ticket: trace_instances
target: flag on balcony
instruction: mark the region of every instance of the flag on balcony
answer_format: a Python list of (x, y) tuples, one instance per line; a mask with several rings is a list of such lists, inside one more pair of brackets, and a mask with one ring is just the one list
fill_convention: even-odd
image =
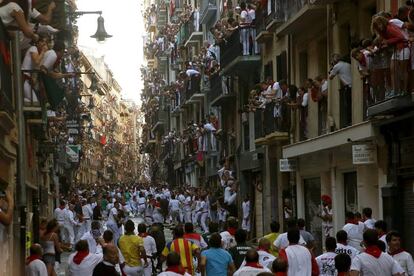
[(47, 99), (52, 108), (52, 109), (56, 109), (57, 107), (62, 101), (65, 95), (64, 88), (58, 85), (57, 81), (54, 79), (44, 74), (41, 74), (41, 78), (43, 81), (44, 88)]
[(100, 140), (101, 145), (106, 145), (107, 143), (106, 135), (101, 135)]
[(175, 0), (170, 0), (170, 16), (174, 16), (172, 15), (174, 14), (176, 5), (175, 4)]

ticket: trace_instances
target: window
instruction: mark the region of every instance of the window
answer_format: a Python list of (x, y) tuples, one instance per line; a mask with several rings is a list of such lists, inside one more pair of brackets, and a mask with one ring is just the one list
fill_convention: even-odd
[(288, 73), (287, 62), (287, 56), (286, 51), (283, 51), (281, 54), (276, 57), (277, 75), (277, 80), (281, 80), (283, 79), (287, 80), (288, 78), (287, 71)]
[(358, 173), (354, 172), (343, 173), (343, 179), (345, 195), (345, 212), (354, 212), (354, 213), (358, 211), (358, 207), (357, 188), (357, 174)]

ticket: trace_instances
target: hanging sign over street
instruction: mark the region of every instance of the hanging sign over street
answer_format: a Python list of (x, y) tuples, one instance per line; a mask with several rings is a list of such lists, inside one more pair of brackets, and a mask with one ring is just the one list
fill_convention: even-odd
[(70, 162), (75, 163), (79, 162), (79, 155), (81, 147), (81, 145), (66, 145), (66, 153), (68, 157), (69, 161)]

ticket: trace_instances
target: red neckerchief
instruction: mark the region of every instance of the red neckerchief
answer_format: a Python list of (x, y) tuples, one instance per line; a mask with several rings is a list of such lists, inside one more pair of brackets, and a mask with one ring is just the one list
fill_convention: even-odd
[(275, 276), (287, 276), (287, 272), (275, 272)]
[(367, 65), (366, 58), (364, 54), (362, 54), (362, 60), (359, 61), (360, 64), (365, 67)]
[(201, 239), (201, 238), (200, 234), (196, 233), (185, 233), (184, 236), (185, 239), (200, 241)]
[(255, 268), (263, 268), (259, 263), (255, 262), (246, 262), (245, 266), (247, 266)]
[(358, 221), (355, 219), (351, 220), (347, 219), (346, 221), (347, 225), (348, 223), (358, 225)]
[(149, 234), (145, 232), (144, 233), (140, 233), (137, 235), (143, 238), (147, 237), (148, 235)]
[(31, 255), (27, 257), (26, 261), (26, 265), (28, 265), (33, 261), (39, 259), (41, 259), (41, 256), (36, 254), (32, 255)]
[(59, 207), (62, 211), (63, 209), (64, 211), (65, 207), (64, 205), (60, 205)]
[(392, 252), (388, 252), (389, 255), (393, 256), (400, 253), (404, 252), (406, 250), (404, 250), (401, 248), (397, 250), (391, 253)]
[(175, 265), (177, 266), (171, 266), (167, 267), (166, 271), (168, 271), (176, 273), (181, 275), (185, 275), (185, 269), (184, 269), (179, 265)]
[(365, 253), (366, 253), (378, 259), (381, 255), (382, 251), (376, 246), (368, 246), (365, 251)]
[(227, 231), (231, 234), (230, 235), (234, 236), (237, 230), (236, 228), (232, 227), (228, 227)]
[(260, 246), (257, 248), (257, 251), (264, 251), (268, 253), (270, 253), (269, 249), (264, 248)]
[(89, 253), (89, 250), (86, 250), (82, 251), (78, 251), (73, 258), (73, 262), (78, 265), (84, 260)]

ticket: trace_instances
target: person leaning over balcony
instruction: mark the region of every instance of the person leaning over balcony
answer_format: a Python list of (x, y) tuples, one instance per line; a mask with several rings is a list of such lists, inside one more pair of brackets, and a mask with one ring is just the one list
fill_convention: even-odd
[[(380, 48), (392, 47), (394, 52), (391, 58), (391, 80), (394, 90), (389, 91), (388, 97), (392, 97), (396, 93), (400, 93), (405, 94), (407, 91), (408, 75), (407, 71), (410, 57), (410, 50), (408, 46), (408, 40), (402, 29), (389, 21), (386, 17), (380, 16), (373, 16), (371, 27), (373, 33), (377, 34), (377, 43)], [(400, 72), (398, 79), (398, 82), (395, 73)]]
[(352, 99), (351, 95), (352, 91), (352, 77), (351, 64), (343, 59), (340, 59), (338, 54), (334, 54), (332, 57), (332, 63), (333, 67), (331, 69), (329, 73), (329, 79), (331, 80), (338, 76), (340, 80), (341, 85), (340, 92), (343, 96), (345, 100), (344, 108), (348, 112), (345, 114), (349, 115), (345, 118), (345, 125), (348, 126), (352, 123), (351, 113), (352, 105)]
[(23, 32), (24, 36), (35, 41), (37, 41), (39, 37), (33, 30), (26, 20), (25, 12), (15, 1), (9, 0), (3, 0), (0, 4), (0, 18), (6, 28), (19, 28)]

